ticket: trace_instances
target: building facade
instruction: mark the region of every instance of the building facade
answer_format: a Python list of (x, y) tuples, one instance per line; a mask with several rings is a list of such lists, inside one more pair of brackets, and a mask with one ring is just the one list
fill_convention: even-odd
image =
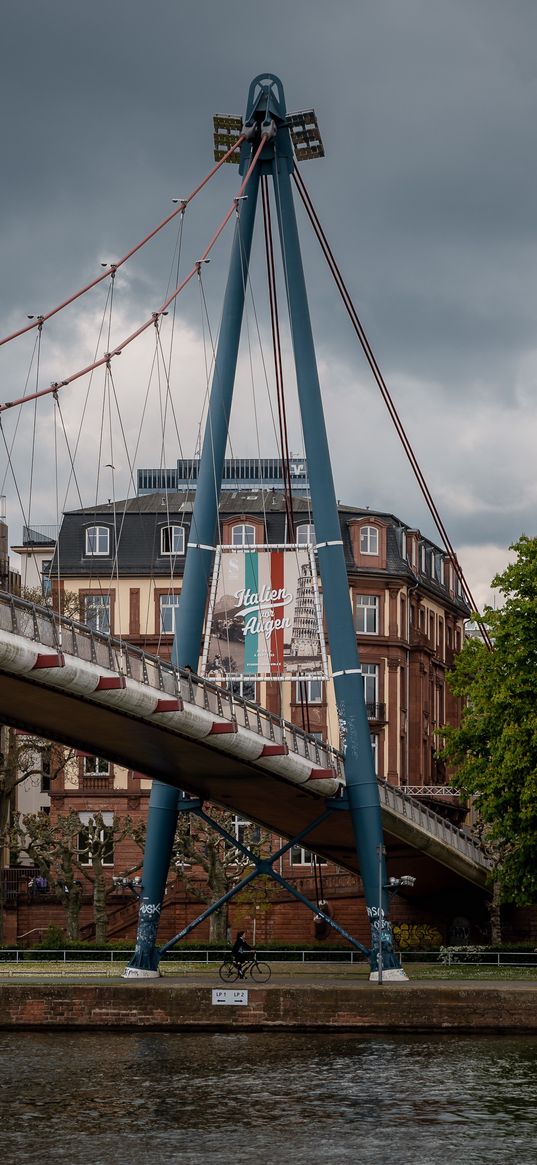
[[(465, 812), (436, 754), (441, 742), (439, 731), (445, 723), (457, 723), (461, 708), (446, 686), (446, 673), (462, 643), (468, 612), (452, 562), (443, 551), (392, 514), (339, 505), (339, 514), (377, 776), (424, 799), (435, 809), (460, 822)], [(88, 626), (170, 659), (187, 546), (192, 539), (193, 490), (177, 492), (141, 492), (135, 499), (65, 512), (55, 550), (44, 573), (44, 586), (73, 612), (73, 603)], [(102, 812), (106, 823), (114, 814), (138, 821), (145, 819), (151, 782), (144, 775), (82, 752), (52, 784), (51, 815), (76, 810), (83, 823), (92, 811)], [(294, 532), (288, 535), (288, 511), (281, 488), (256, 489), (249, 483), (247, 490), (224, 489), (220, 502), (220, 539), (222, 546), (249, 547), (316, 544), (309, 497), (293, 496)], [(316, 678), (307, 680), (240, 682), (236, 691), (339, 747), (341, 743), (332, 682)], [(323, 862), (323, 895), (343, 901), (337, 918), (351, 922), (357, 890), (355, 877)], [(258, 916), (266, 938), (282, 936), (299, 908), (282, 902), (279, 909)], [(286, 861), (286, 872), (314, 891), (311, 855), (302, 847), (295, 847)], [(140, 864), (140, 852), (126, 839), (108, 854), (110, 877)], [(197, 912), (179, 878), (174, 891), (175, 911), (164, 912), (172, 928), (183, 915)], [(308, 605), (296, 613), (296, 642), (307, 636)], [(29, 547), (16, 547), (23, 558), (35, 549), (35, 530)], [(244, 824), (237, 816), (231, 825), (238, 837)], [(128, 925), (132, 934), (136, 919), (131, 908)], [(302, 926), (311, 934), (311, 918), (305, 917)]]

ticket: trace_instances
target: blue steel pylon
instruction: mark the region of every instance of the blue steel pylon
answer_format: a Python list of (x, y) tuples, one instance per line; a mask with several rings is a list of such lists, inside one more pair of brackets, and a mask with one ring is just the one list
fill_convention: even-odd
[[(291, 175), (295, 165), (282, 85), (277, 77), (268, 74), (255, 77), (250, 86), (245, 123), (248, 139), (241, 147), (240, 173), (246, 173), (252, 154), (265, 134), (266, 142), (246, 187), (246, 198), (237, 203), (237, 217), (212, 384), (172, 657), (176, 666), (198, 669), (208, 589), (218, 533), (218, 493), (214, 482), (221, 482), (226, 447), (260, 177), (268, 174), (273, 178), (306, 454), (310, 472), (310, 485), (319, 569), (321, 576), (337, 710), (346, 735), (345, 767), (347, 795), (372, 935), (370, 958), (372, 973), (376, 973), (381, 949), (384, 979), (391, 969), (401, 978), (392, 942), (379, 794), (375, 771), (335, 493), (291, 186)], [(172, 787), (154, 781), (150, 800), (137, 945), (126, 977), (158, 975), (157, 932), (181, 795)]]

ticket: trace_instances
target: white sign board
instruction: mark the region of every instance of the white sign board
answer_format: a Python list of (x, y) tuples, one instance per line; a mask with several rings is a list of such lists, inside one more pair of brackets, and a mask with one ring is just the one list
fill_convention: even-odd
[(248, 1005), (248, 990), (242, 989), (221, 989), (217, 988), (212, 990), (212, 1005), (237, 1006), (244, 1006)]

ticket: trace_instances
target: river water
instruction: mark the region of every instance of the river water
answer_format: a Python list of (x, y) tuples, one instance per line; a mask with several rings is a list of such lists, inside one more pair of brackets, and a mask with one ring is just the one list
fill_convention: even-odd
[(0, 1159), (3, 1165), (83, 1165), (199, 1165), (209, 1161), (249, 1165), (338, 1165), (343, 1162), (406, 1165), (479, 1165), (516, 1160), (517, 1165), (533, 1165), (537, 1159), (537, 1039), (502, 1037), (264, 1034), (78, 1034), (64, 1033), (0, 1033)]

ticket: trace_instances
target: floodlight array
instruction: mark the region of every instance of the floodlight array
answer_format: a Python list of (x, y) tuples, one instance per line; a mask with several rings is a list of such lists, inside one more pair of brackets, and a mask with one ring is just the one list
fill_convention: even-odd
[(287, 121), (289, 127), (297, 161), (319, 158), (324, 156), (324, 149), (319, 130), (315, 110), (309, 110), (288, 114)]
[[(214, 158), (215, 162), (219, 162), (238, 140), (242, 131), (242, 118), (230, 115), (214, 115), (213, 119), (214, 131)], [(237, 151), (225, 160), (230, 163), (238, 164), (240, 159), (239, 155), (239, 151)]]

